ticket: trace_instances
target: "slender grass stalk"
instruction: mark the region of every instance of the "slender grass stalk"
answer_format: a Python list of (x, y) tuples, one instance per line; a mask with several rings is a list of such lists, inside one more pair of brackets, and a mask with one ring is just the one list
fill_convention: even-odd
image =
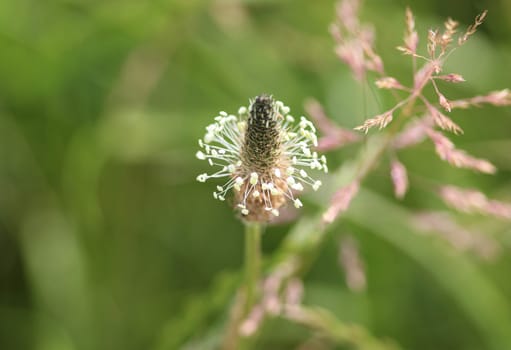
[(245, 290), (246, 294), (244, 312), (245, 317), (249, 313), (257, 298), (258, 290), (258, 282), (260, 277), (261, 263), (261, 245), (262, 225), (257, 222), (246, 222), (245, 225)]

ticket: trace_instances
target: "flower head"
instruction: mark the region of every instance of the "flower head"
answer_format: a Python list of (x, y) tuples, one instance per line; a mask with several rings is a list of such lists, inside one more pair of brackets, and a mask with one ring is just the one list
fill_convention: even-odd
[(227, 182), (213, 193), (214, 198), (224, 201), (229, 191), (233, 188), (235, 195), (235, 206), (246, 221), (267, 221), (279, 214), (279, 209), (290, 199), (296, 208), (302, 207), (302, 202), (295, 196), (308, 185), (317, 190), (322, 183), (310, 176), (307, 171), (316, 169), (327, 172), (326, 158), (310, 148), (317, 145), (316, 129), (310, 121), (302, 116), (298, 122), (289, 114), (290, 109), (280, 101), (275, 101), (271, 95), (264, 94), (254, 98), (248, 107), (241, 107), (238, 111), (238, 115), (229, 115), (225, 112), (220, 112), (213, 123), (207, 126), (204, 138), (199, 140), (200, 149), (195, 156), (199, 159), (207, 160), (210, 166), (217, 168), (217, 172), (200, 174), (196, 179), (202, 183), (211, 178), (228, 178)]

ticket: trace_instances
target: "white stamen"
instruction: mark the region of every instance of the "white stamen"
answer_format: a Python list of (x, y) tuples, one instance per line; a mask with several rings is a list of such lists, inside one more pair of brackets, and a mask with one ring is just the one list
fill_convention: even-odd
[(206, 173), (198, 175), (196, 179), (198, 180), (196, 181), (202, 182), (206, 182), (206, 181), (208, 177), (209, 176)]
[(315, 134), (311, 134), (311, 139), (313, 143), (313, 144), (316, 148), (318, 145), (318, 139), (316, 135)]
[(233, 186), (235, 190), (239, 192), (241, 189), (241, 185), (242, 185), (244, 181), (241, 177), (237, 177), (235, 180), (235, 182)]
[(249, 181), (251, 185), (256, 185), (258, 181), (258, 174), (256, 172), (252, 172), (250, 175), (250, 179)]
[(303, 185), (300, 183), (296, 183), (291, 185), (292, 189), (299, 191), (303, 191), (304, 189)]
[(212, 142), (214, 138), (214, 134), (212, 133), (207, 133), (204, 138), (204, 142), (209, 143), (211, 143)]
[(196, 154), (196, 158), (200, 159), (201, 160), (205, 160), (206, 158), (205, 154), (201, 151), (198, 151)]

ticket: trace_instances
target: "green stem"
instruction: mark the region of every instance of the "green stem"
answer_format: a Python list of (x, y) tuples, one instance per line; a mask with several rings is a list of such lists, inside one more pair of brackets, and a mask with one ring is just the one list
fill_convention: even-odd
[(253, 306), (257, 296), (258, 290), (258, 282), (260, 277), (261, 263), (261, 238), (262, 228), (260, 223), (245, 223), (245, 273), (246, 295), (244, 311), (245, 316), (249, 313)]

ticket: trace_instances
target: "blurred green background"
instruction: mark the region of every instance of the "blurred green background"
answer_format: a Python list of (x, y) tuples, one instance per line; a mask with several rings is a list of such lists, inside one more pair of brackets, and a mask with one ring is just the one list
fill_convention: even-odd
[[(194, 158), (198, 139), (220, 109), (233, 113), (251, 97), (269, 91), (290, 106), (295, 115), (303, 114), (303, 101), (315, 96), (338, 124), (350, 128), (360, 124), (374, 108), (373, 92), (354, 82), (348, 69), (336, 59), (327, 26), (334, 20), (334, 1), (284, 0), (239, 1), (165, 0), (4, 0), (0, 2), (0, 349), (74, 350), (89, 349), (210, 349), (221, 332), (243, 256), (243, 227), (227, 204), (213, 200), (214, 183), (199, 184), (194, 179), (207, 165)], [(377, 337), (392, 338), (405, 349), (511, 350), (511, 229), (509, 223), (479, 216), (456, 215), (460, 222), (498, 241), (501, 254), (489, 261), (455, 250), (435, 235), (423, 236), (401, 222), (416, 209), (445, 210), (445, 206), (421, 185), (426, 180), (479, 188), (492, 197), (511, 200), (511, 108), (486, 108), (452, 112), (466, 134), (455, 139), (456, 145), (495, 163), (500, 171), (493, 177), (452, 168), (437, 159), (429, 142), (399, 155), (411, 174), (412, 189), (403, 203), (394, 199), (385, 161), (364, 184), (365, 190), (344, 219), (329, 231), (305, 279), (305, 303), (329, 307), (341, 320), (363, 324)], [(465, 76), (466, 84), (442, 87), (450, 98), (468, 97), (511, 86), (511, 1), (440, 0), (426, 1), (366, 1), (363, 16), (377, 28), (377, 50), (383, 57), (388, 73), (409, 82), (409, 60), (393, 49), (402, 42), (405, 6), (412, 7), (422, 40), (428, 27), (440, 27), (449, 15), (467, 26), (484, 8), (490, 10), (487, 21), (465, 47), (455, 52), (446, 67)], [(350, 232), (358, 241), (368, 280), (367, 290), (357, 293), (349, 290), (337, 261), (339, 238)], [(304, 341), (305, 329), (277, 320), (259, 338), (259, 349), (295, 349)], [(293, 223), (269, 227), (264, 237), (264, 254), (273, 255)], [(332, 170), (357, 154), (356, 145), (327, 155)], [(319, 209), (307, 196), (302, 215), (312, 215)]]

